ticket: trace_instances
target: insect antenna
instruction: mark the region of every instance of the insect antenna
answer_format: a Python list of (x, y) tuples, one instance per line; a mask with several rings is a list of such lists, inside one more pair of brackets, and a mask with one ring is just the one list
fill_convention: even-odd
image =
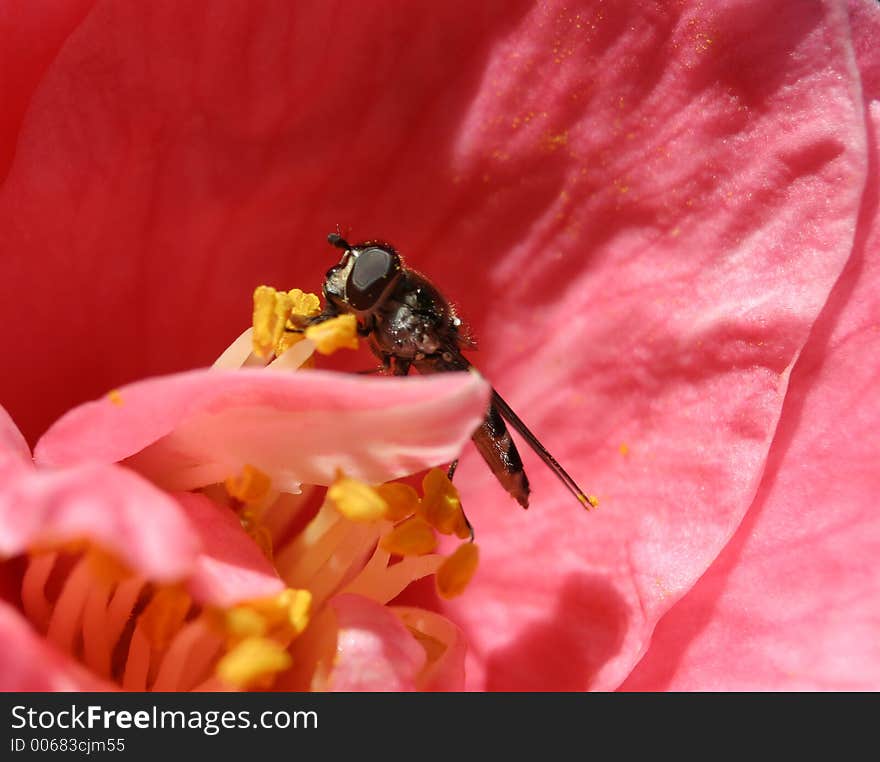
[(328, 234), (327, 239), (329, 243), (333, 246), (344, 250), (348, 250), (351, 248), (348, 242), (343, 238), (339, 232)]

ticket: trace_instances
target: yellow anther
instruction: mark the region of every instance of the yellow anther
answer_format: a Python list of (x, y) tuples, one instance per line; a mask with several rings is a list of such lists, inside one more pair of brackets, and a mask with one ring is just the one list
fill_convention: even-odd
[(293, 316), (302, 318), (313, 317), (317, 315), (321, 312), (320, 301), (319, 297), (312, 293), (304, 292), (296, 288), (289, 291), (286, 295), (290, 298), (291, 308), (291, 312)]
[(291, 312), (291, 301), (287, 294), (268, 286), (260, 286), (255, 289), (253, 296), (254, 309), (253, 314), (253, 349), (255, 354), (261, 357), (265, 357), (273, 353), (279, 341), (284, 334), (284, 329)]
[(417, 556), (433, 552), (437, 546), (437, 541), (432, 526), (419, 516), (412, 516), (394, 528), (380, 540), (380, 546), (389, 553), (404, 556)]
[(440, 565), (436, 573), (436, 583), (438, 592), (441, 597), (449, 599), (462, 593), (472, 578), (478, 565), (479, 554), (477, 546), (473, 543), (464, 543)]
[(367, 522), (379, 520), (385, 518), (388, 510), (388, 504), (373, 487), (367, 484), (345, 476), (338, 471), (336, 482), (328, 488), (327, 497), (345, 517), (353, 521)]
[(285, 330), (289, 325), (320, 313), (320, 301), (316, 295), (303, 292), (299, 289), (293, 289), (288, 292), (278, 291), (270, 286), (259, 286), (254, 290), (253, 333), (253, 352), (262, 358), (271, 354), (280, 355), (288, 348), (302, 339), (304, 334)]
[(138, 620), (142, 630), (155, 649), (160, 650), (164, 649), (182, 625), (189, 610), (192, 602), (188, 594), (182, 589), (178, 587), (163, 587), (157, 591)]
[(341, 348), (358, 349), (357, 323), (354, 315), (346, 314), (320, 322), (305, 329), (305, 336), (316, 344), (316, 351), (321, 354), (328, 355)]
[(225, 617), (227, 631), (233, 643), (245, 637), (265, 636), (270, 635), (280, 642), (291, 640), (302, 632), (308, 626), (312, 597), (311, 591), (302, 589), (287, 588), (276, 596), (254, 600), (227, 610)]
[(224, 682), (232, 687), (243, 689), (269, 687), (276, 674), (287, 669), (292, 663), (291, 656), (283, 646), (272, 640), (261, 637), (248, 637), (241, 641), (218, 662), (216, 669), (217, 676)]
[(227, 478), (224, 483), (228, 493), (232, 497), (246, 503), (255, 503), (263, 499), (268, 493), (271, 486), (271, 480), (269, 476), (250, 464), (246, 464), (239, 476)]
[(599, 503), (598, 497), (597, 497), (593, 495), (589, 495), (591, 496), (587, 496), (587, 501), (591, 507), (598, 507)]
[(407, 484), (396, 482), (388, 482), (375, 488), (376, 492), (385, 500), (388, 506), (387, 518), (392, 521), (399, 521), (414, 514), (419, 509), (419, 499), (418, 494), (414, 488)]
[(420, 513), (428, 523), (443, 534), (455, 534), (462, 538), (470, 536), (466, 523), (457, 490), (444, 472), (438, 469), (433, 469), (425, 475), (422, 483), (424, 495), (420, 507)]
[(107, 396), (110, 402), (116, 406), (120, 406), (124, 404), (124, 401), (121, 393), (118, 389), (114, 389), (108, 392)]
[(235, 641), (248, 637), (266, 635), (268, 624), (266, 618), (253, 609), (247, 606), (237, 606), (226, 612), (226, 626), (229, 633)]

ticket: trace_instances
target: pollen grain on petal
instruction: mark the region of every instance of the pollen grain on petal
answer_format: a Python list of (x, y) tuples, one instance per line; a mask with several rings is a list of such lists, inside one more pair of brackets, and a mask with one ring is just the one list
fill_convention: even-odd
[(477, 569), (479, 557), (478, 547), (473, 543), (464, 543), (457, 548), (442, 564), (436, 572), (436, 586), (441, 597), (448, 599), (458, 596), (464, 591)]
[(357, 322), (354, 315), (347, 314), (338, 316), (310, 326), (305, 329), (305, 337), (315, 342), (316, 350), (319, 354), (329, 355), (340, 349), (358, 349)]
[(120, 406), (124, 404), (124, 400), (121, 393), (118, 389), (113, 389), (107, 393), (107, 397), (110, 402), (116, 406)]
[(360, 522), (371, 522), (386, 518), (388, 511), (388, 504), (376, 489), (365, 483), (345, 476), (340, 471), (334, 484), (328, 488), (327, 497), (343, 515), (351, 521)]

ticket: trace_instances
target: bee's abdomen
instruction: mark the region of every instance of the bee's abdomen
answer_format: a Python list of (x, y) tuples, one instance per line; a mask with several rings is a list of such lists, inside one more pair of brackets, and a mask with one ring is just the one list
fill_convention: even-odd
[(492, 404), (483, 423), (473, 436), (473, 440), (478, 450), (504, 488), (512, 495), (523, 508), (528, 508), (528, 501), (530, 490), (529, 483), (523, 467), (522, 461), (517, 449), (511, 438), (506, 425), (497, 408)]

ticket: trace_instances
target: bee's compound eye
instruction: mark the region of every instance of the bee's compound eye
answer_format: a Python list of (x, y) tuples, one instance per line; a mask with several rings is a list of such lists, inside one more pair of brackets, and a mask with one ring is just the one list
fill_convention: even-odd
[(370, 247), (359, 253), (350, 272), (346, 288), (346, 297), (349, 304), (357, 310), (369, 310), (375, 306), (400, 271), (400, 261), (397, 254), (378, 247)]

